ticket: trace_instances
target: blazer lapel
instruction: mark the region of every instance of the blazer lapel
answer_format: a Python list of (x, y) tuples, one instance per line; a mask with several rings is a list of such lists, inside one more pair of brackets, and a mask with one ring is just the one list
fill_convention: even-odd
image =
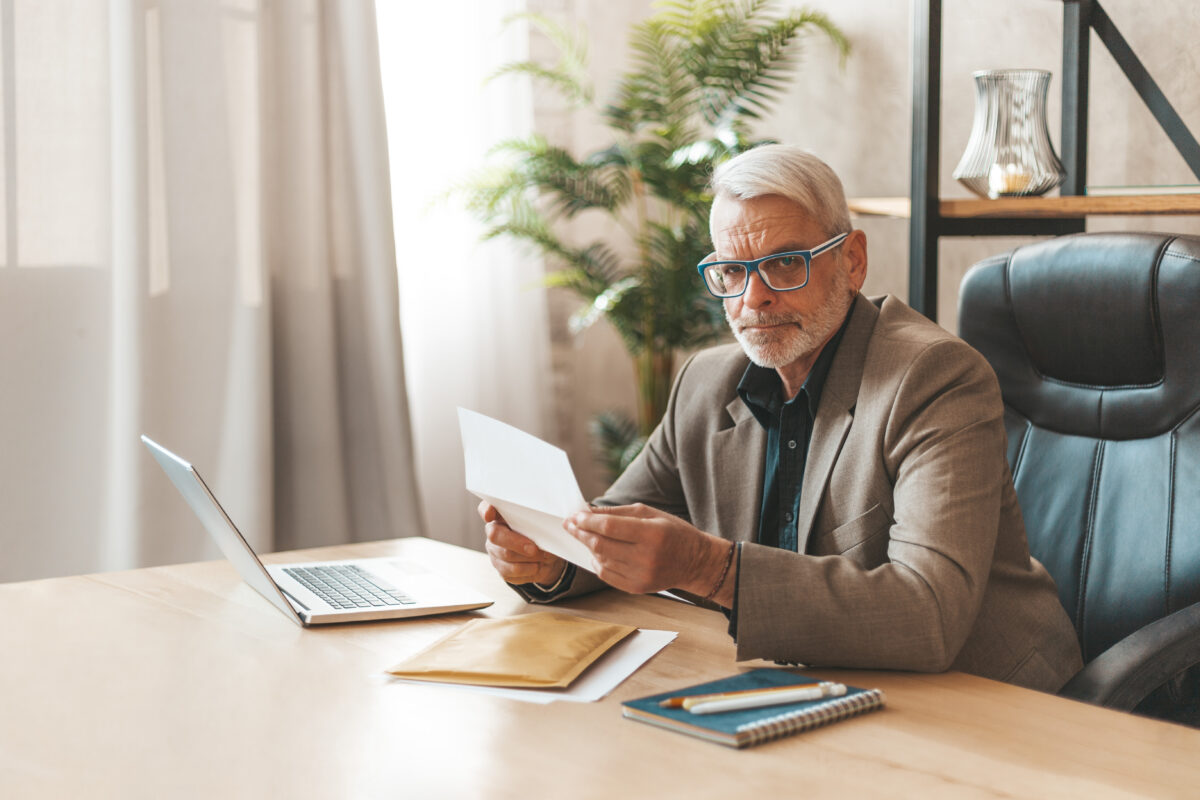
[(874, 304), (859, 293), (853, 306), (850, 321), (839, 345), (822, 390), (806, 462), (797, 521), (797, 552), (805, 553), (822, 497), (828, 485), (833, 468), (850, 428), (861, 382), (867, 347), (879, 312)]
[(727, 491), (709, 500), (715, 505), (714, 512), (720, 532), (739, 541), (754, 541), (757, 534), (765, 468), (765, 432), (739, 397), (736, 397), (725, 406), (732, 421), (732, 427), (719, 430), (710, 438), (717, 481), (715, 485), (728, 487)]

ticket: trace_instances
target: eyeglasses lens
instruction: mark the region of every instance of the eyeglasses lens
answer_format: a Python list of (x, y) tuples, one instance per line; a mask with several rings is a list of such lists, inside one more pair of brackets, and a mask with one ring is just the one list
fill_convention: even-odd
[[(770, 259), (759, 265), (758, 271), (769, 287), (775, 290), (787, 290), (804, 285), (807, 279), (807, 269), (805, 259), (797, 255), (788, 255)], [(745, 288), (748, 272), (743, 264), (731, 262), (723, 262), (710, 265), (704, 272), (704, 276), (710, 290), (716, 295), (722, 297), (729, 297), (741, 294)]]

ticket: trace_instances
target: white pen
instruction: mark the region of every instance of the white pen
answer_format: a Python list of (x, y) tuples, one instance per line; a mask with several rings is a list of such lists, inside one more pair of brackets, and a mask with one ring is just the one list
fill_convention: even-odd
[(708, 714), (808, 701), (845, 695), (848, 688), (842, 683), (823, 682), (817, 686), (800, 688), (790, 691), (776, 691), (705, 702), (692, 705), (688, 710), (695, 714)]

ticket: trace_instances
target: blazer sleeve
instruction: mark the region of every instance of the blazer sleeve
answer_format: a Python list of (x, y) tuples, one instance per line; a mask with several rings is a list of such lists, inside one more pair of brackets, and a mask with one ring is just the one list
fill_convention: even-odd
[[(925, 347), (896, 379), (872, 386), (865, 375), (851, 435), (838, 459), (857, 459), (856, 463), (836, 463), (824, 500), (838, 496), (838, 479), (875, 480), (880, 504), (844, 526), (861, 525), (862, 546), (876, 549), (878, 557), (797, 554), (748, 543), (742, 546), (736, 598), (738, 659), (763, 658), (816, 665), (939, 671), (949, 668), (971, 631), (987, 587), (1000, 520), (1003, 489), (1008, 478), (1001, 400), (995, 376), (980, 355), (959, 340), (943, 339)], [(895, 395), (884, 398), (881, 387)]]

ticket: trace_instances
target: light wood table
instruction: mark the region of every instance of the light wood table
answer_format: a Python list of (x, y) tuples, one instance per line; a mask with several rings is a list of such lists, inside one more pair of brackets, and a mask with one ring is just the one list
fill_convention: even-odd
[[(1200, 781), (1200, 731), (1114, 712), (966, 675), (811, 670), (813, 674), (886, 690), (889, 705), (882, 711), (741, 752), (621, 718), (622, 701), (728, 675), (753, 664), (737, 664), (720, 615), (659, 597), (632, 597), (609, 590), (556, 607), (580, 615), (681, 632), (677, 639), (601, 702), (537, 705), (450, 688), (392, 682), (382, 670), (474, 615), (300, 629), (245, 585), (225, 561), (0, 585), (0, 796), (7, 798), (444, 798), (893, 797), (1195, 797)], [(427, 540), (408, 539), (290, 553), (288, 560), (400, 554), (457, 575), (497, 598), (487, 617), (545, 611), (525, 604), (503, 586), (481, 554)]]

